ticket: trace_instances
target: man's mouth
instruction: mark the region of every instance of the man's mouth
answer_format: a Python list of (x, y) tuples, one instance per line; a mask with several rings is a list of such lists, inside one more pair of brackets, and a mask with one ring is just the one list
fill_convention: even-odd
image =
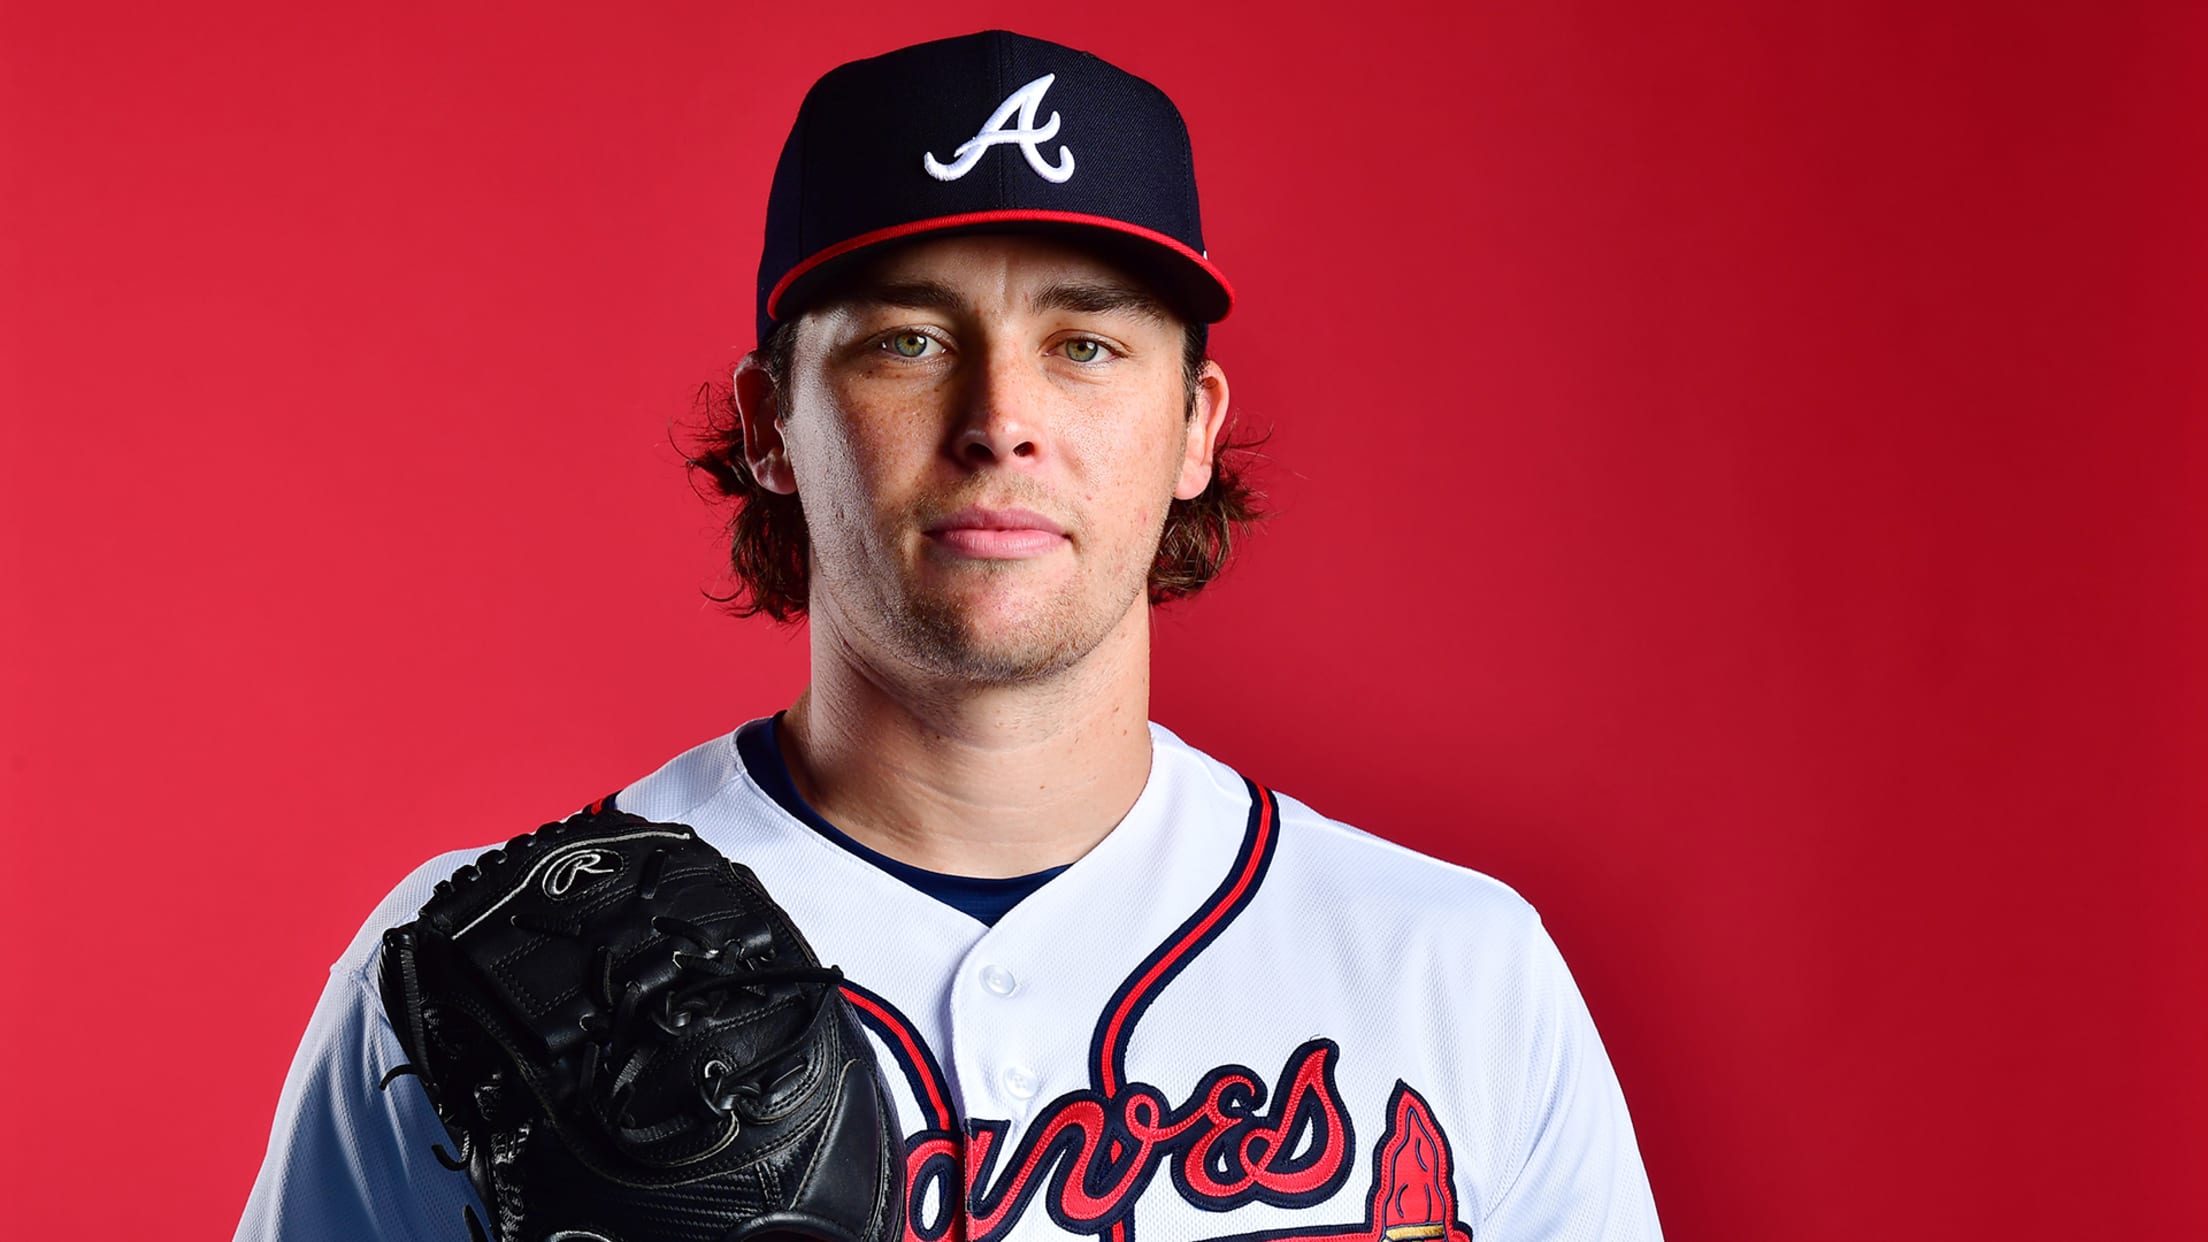
[(931, 543), (953, 554), (980, 559), (1021, 559), (1044, 555), (1068, 543), (1062, 528), (1054, 521), (1031, 510), (1008, 508), (1001, 509), (969, 506), (930, 524), (924, 531)]

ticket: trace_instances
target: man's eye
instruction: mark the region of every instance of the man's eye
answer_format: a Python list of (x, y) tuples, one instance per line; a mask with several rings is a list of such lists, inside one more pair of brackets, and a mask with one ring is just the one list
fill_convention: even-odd
[(890, 351), (905, 358), (916, 358), (924, 356), (934, 339), (923, 332), (901, 332), (893, 335), (885, 341), (885, 347)]
[(1065, 355), (1071, 360), (1081, 364), (1096, 361), (1105, 356), (1106, 348), (1102, 343), (1092, 339), (1083, 338), (1069, 341), (1064, 346)]

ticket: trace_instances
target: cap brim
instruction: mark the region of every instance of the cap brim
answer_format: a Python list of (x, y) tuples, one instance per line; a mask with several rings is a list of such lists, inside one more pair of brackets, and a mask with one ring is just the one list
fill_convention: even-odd
[(1232, 285), (1207, 257), (1168, 235), (1112, 218), (1075, 213), (1034, 210), (1004, 210), (967, 213), (914, 221), (856, 236), (818, 251), (790, 269), (768, 294), (767, 315), (778, 323), (809, 305), (835, 284), (834, 278), (885, 246), (924, 237), (978, 233), (1037, 233), (1070, 237), (1150, 281), (1177, 313), (1196, 323), (1214, 323), (1228, 316), (1234, 301)]

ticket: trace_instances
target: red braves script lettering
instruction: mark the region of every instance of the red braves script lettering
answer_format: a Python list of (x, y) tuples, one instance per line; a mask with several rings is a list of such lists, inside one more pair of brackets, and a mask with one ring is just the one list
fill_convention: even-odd
[[(1339, 1049), (1331, 1040), (1312, 1040), (1292, 1052), (1270, 1092), (1254, 1072), (1236, 1065), (1212, 1070), (1179, 1109), (1169, 1109), (1162, 1093), (1147, 1084), (1130, 1083), (1110, 1098), (1093, 1091), (1071, 1093), (1048, 1104), (1008, 1158), (999, 1145), (1008, 1125), (990, 1121), (972, 1121), (961, 1152), (958, 1138), (940, 1131), (918, 1134), (908, 1145), (907, 1242), (940, 1242), (954, 1233), (965, 1242), (988, 1242), (1001, 1236), (1039, 1193), (1060, 1229), (1099, 1235), (1126, 1218), (1155, 1173), (1166, 1169), (1179, 1193), (1199, 1207), (1222, 1211), (1254, 1201), (1294, 1207), (1319, 1203), (1337, 1190), (1347, 1173), (1353, 1135), (1332, 1074)], [(962, 1198), (967, 1208), (963, 1222), (950, 1207)]]

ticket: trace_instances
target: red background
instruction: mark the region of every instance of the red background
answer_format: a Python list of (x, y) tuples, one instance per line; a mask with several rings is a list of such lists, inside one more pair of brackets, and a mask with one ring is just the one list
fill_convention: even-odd
[(1500, 876), (1538, 904), (1581, 979), (1627, 1089), (1661, 1212), (1674, 1239), (2195, 1238), (2208, 1234), (2203, 932), (2208, 516), (2202, 506), (2208, 23), (2178, 4), (1214, 6), (1127, 1), (1106, 6), (389, 6), (8, 4), (0, 31), (0, 375), (5, 665), (0, 1166), (11, 1237), (227, 1237), (258, 1165), (281, 1076), (327, 966), (380, 893), (426, 855), (533, 826), (796, 694), (802, 638), (716, 614), (717, 519), (690, 493), (667, 437), (695, 390), (750, 346), (751, 284), (770, 163), (804, 85), (832, 63), (922, 38), (1004, 23), (1094, 49), (1168, 87), (1193, 123), (1214, 251), (1244, 299), (1215, 339), (1245, 420), (1272, 429), (1274, 520), (1210, 596), (1160, 616), (1156, 718), (1328, 813)]

